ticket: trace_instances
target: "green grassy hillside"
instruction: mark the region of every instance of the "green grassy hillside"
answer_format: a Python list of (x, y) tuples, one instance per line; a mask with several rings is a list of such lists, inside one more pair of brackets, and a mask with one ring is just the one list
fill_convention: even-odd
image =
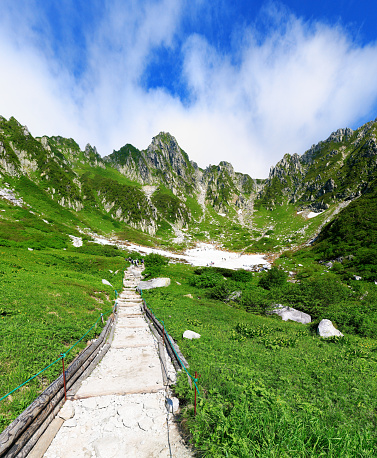
[[(370, 326), (372, 337), (362, 337), (363, 330), (346, 326), (346, 317), (338, 315), (337, 326), (346, 334), (343, 339), (322, 339), (316, 335), (315, 326), (281, 321), (280, 317), (266, 316), (261, 312), (266, 305), (278, 301), (302, 297), (302, 304), (313, 302), (317, 305), (317, 316), (329, 318), (328, 310), (337, 306), (339, 299), (352, 317), (357, 309), (364, 313), (364, 306), (376, 310), (377, 294), (371, 292), (367, 304), (363, 304), (358, 291), (349, 295), (349, 289), (330, 278), (319, 280), (309, 288), (309, 283), (305, 285), (284, 283), (277, 288), (265, 289), (258, 285), (267, 274), (241, 274), (218, 269), (195, 269), (191, 267), (169, 265), (160, 274), (172, 277), (172, 284), (167, 288), (143, 292), (147, 303), (177, 342), (190, 365), (189, 370), (192, 375), (198, 372), (199, 397), (196, 418), (194, 414), (194, 390), (190, 389), (186, 374), (182, 373), (175, 390), (181, 401), (183, 426), (188, 432), (200, 456), (213, 457), (227, 456), (248, 457), (297, 457), (320, 456), (334, 457), (374, 456), (377, 445), (375, 430), (376, 414), (374, 407), (376, 392), (375, 375), (377, 364), (377, 322)], [(232, 290), (243, 291), (242, 298), (239, 302), (218, 300), (221, 293), (229, 294)], [(182, 339), (182, 333), (188, 329), (198, 332), (202, 336), (197, 340)]]
[[(0, 398), (55, 361), (84, 335), (98, 319), (101, 313), (108, 315), (114, 304), (115, 293), (112, 288), (101, 283), (103, 278), (111, 282), (115, 289), (121, 290), (125, 264), (124, 259), (125, 254), (111, 247), (89, 246), (81, 248), (30, 250), (23, 247), (0, 247)], [(61, 361), (0, 402), (0, 430), (2, 430), (28, 406), (61, 372)], [(87, 340), (94, 338), (101, 332), (102, 324), (101, 319), (95, 328), (66, 357), (68, 364), (86, 345)]]

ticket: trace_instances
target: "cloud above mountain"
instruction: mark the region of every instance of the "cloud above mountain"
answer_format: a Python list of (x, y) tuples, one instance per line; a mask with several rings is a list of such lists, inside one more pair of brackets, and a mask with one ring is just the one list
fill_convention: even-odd
[[(0, 114), (7, 117), (14, 116), (29, 127), (33, 135), (61, 135), (75, 138), (82, 147), (89, 141), (103, 156), (129, 142), (141, 149), (147, 147), (152, 137), (161, 131), (169, 131), (190, 156), (202, 167), (225, 160), (231, 162), (237, 170), (248, 173), (254, 177), (266, 177), (270, 166), (275, 164), (286, 153), (303, 153), (314, 142), (324, 139), (338, 127), (354, 127), (375, 116), (377, 101), (377, 42), (359, 42), (352, 31), (339, 23), (325, 23), (319, 20), (304, 20), (282, 4), (270, 3), (260, 9), (258, 14), (234, 25), (226, 42), (215, 40), (213, 34), (202, 32), (211, 20), (208, 7), (203, 1), (168, 0), (139, 2), (115, 0), (104, 2), (94, 1), (87, 5), (80, 1), (64, 0), (49, 9), (39, 0), (13, 2), (4, 0), (3, 14), (0, 20), (0, 56), (2, 64), (0, 75)], [(225, 19), (222, 15), (212, 27), (216, 28)]]

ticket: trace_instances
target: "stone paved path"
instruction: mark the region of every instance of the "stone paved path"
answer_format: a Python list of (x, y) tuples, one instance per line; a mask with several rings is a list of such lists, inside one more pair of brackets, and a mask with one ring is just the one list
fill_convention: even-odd
[[(150, 331), (141, 311), (141, 297), (134, 291), (140, 276), (140, 270), (131, 267), (126, 273), (124, 281), (124, 289), (118, 299), (118, 316), (113, 340), (110, 350), (88, 378), (82, 384), (73, 399), (66, 402), (58, 416), (65, 420), (44, 456), (46, 458), (80, 458), (171, 457), (184, 458), (193, 456), (189, 449), (185, 447), (172, 414), (167, 412), (165, 399), (167, 394), (164, 386), (156, 339)], [(175, 379), (175, 371), (166, 353), (168, 378)]]

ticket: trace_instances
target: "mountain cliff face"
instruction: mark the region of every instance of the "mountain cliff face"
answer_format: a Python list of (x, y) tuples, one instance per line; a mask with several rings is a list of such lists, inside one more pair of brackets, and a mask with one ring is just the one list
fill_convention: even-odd
[[(11, 183), (16, 189), (20, 181), (33, 183), (46, 198), (73, 212), (76, 216), (94, 214), (159, 237), (182, 236), (182, 230), (201, 240), (225, 240), (237, 238), (237, 247), (248, 247), (261, 240), (259, 247), (277, 249), (292, 238), (280, 228), (281, 238), (277, 233), (278, 224), (263, 219), (266, 209), (277, 213), (282, 206), (290, 214), (303, 210), (319, 212), (341, 206), (372, 190), (377, 182), (377, 121), (369, 122), (357, 130), (341, 129), (331, 134), (328, 139), (313, 146), (301, 156), (287, 154), (272, 168), (267, 180), (256, 180), (245, 174), (235, 172), (231, 164), (224, 161), (203, 170), (182, 150), (173, 136), (163, 132), (155, 136), (147, 149), (141, 151), (129, 143), (103, 159), (89, 143), (83, 151), (74, 140), (58, 136), (34, 138), (26, 127), (13, 118), (7, 119), (0, 117), (0, 183)], [(305, 234), (309, 226), (302, 217), (299, 232), (294, 224), (296, 233)], [(27, 202), (28, 196), (23, 194), (23, 199)], [(291, 223), (287, 219), (285, 227)]]
[(158, 183), (164, 184), (167, 187), (176, 195), (181, 192), (193, 192), (196, 188), (198, 182), (202, 174), (196, 163), (190, 161), (187, 155), (179, 146), (175, 138), (168, 133), (161, 132), (158, 136), (154, 137), (150, 146), (144, 151), (140, 151), (128, 143), (118, 151), (114, 151), (111, 155), (104, 158), (104, 161), (109, 163), (129, 179), (145, 185), (152, 185)]
[(271, 169), (269, 176), (263, 189), (258, 196), (259, 205), (264, 205), (270, 208), (288, 202), (295, 204), (299, 209), (306, 208), (318, 211), (326, 210), (332, 204), (336, 202), (351, 200), (366, 192), (377, 177), (377, 145), (376, 141), (377, 121), (371, 121), (355, 131), (348, 129), (340, 129), (330, 135), (328, 139), (313, 146), (301, 156), (288, 154)]
[(62, 206), (77, 211), (85, 209), (98, 209), (116, 220), (153, 235), (161, 225), (169, 225), (176, 228), (187, 228), (192, 219), (191, 209), (186, 203), (188, 197), (195, 199), (204, 189), (206, 198), (202, 210), (208, 205), (219, 211), (227, 211), (228, 205), (241, 207), (247, 196), (249, 197), (255, 188), (254, 181), (249, 176), (234, 172), (233, 167), (227, 163), (221, 163), (218, 167), (210, 166), (204, 171), (197, 166), (179, 146), (175, 138), (168, 133), (162, 132), (152, 139), (150, 146), (145, 150), (141, 151), (129, 144), (102, 159), (95, 148), (88, 144), (83, 152), (73, 139), (67, 139), (59, 136), (34, 138), (27, 129), (12, 117), (9, 121), (0, 117), (0, 176), (18, 178), (24, 176), (41, 186), (48, 195)]

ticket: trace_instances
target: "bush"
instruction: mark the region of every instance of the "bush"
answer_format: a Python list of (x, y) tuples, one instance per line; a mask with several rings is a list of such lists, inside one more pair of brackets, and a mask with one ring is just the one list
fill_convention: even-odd
[(230, 289), (225, 281), (221, 281), (223, 282), (217, 284), (216, 286), (212, 288), (209, 294), (210, 297), (217, 300), (222, 300), (222, 301), (228, 298), (230, 293)]
[(286, 272), (276, 267), (272, 267), (268, 272), (263, 275), (259, 282), (259, 286), (265, 289), (269, 290), (273, 288), (277, 288), (285, 286), (287, 281), (288, 276)]
[(235, 270), (237, 271), (233, 271), (231, 276), (230, 277), (232, 280), (240, 282), (248, 282), (252, 281), (253, 277), (253, 273), (245, 270)]
[(156, 277), (160, 275), (163, 269), (168, 263), (168, 259), (161, 255), (153, 253), (150, 254), (144, 257), (144, 261), (145, 269), (143, 272), (144, 277)]
[(224, 282), (223, 276), (218, 273), (214, 270), (211, 269), (201, 270), (196, 269), (195, 273), (199, 272), (199, 275), (192, 276), (189, 281), (191, 286), (195, 286), (201, 288), (212, 288), (217, 286)]
[(259, 291), (250, 290), (243, 292), (240, 302), (241, 307), (245, 309), (248, 313), (260, 314), (264, 315), (266, 310), (269, 305), (268, 297), (267, 299), (266, 295), (266, 291), (262, 289)]

